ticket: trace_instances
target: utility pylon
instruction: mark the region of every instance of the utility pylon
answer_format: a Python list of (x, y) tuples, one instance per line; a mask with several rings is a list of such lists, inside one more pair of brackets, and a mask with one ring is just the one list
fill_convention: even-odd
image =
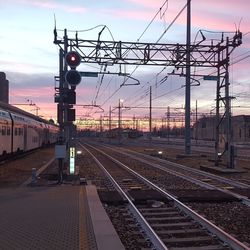
[[(78, 34), (73, 38), (64, 35), (62, 39), (58, 39), (57, 35), (57, 31), (54, 31), (54, 43), (58, 45), (61, 49), (67, 43), (67, 49), (78, 52), (81, 56), (81, 63), (96, 63), (100, 65), (120, 65), (125, 64), (129, 65), (144, 66), (148, 65), (155, 66), (172, 66), (177, 69), (185, 69), (188, 67), (205, 68), (205, 67), (217, 69), (218, 82), (217, 87), (217, 100), (216, 104), (217, 108), (217, 116), (218, 118), (217, 125), (219, 132), (221, 127), (220, 114), (220, 104), (224, 105), (225, 109), (225, 114), (221, 116), (223, 120), (226, 116), (229, 124), (230, 118), (230, 100), (227, 89), (229, 88), (229, 77), (228, 68), (230, 55), (236, 47), (240, 46), (242, 42), (242, 33), (237, 30), (233, 37), (220, 41), (221, 42), (208, 41), (204, 38), (196, 43), (191, 45), (176, 43), (177, 44), (154, 43), (125, 42), (119, 41), (89, 40), (78, 38)], [(190, 154), (191, 146), (189, 141), (190, 137), (186, 135), (185, 140), (186, 152)], [(186, 108), (188, 103), (190, 106), (190, 98), (187, 98), (185, 114), (185, 119), (190, 120), (190, 110)], [(227, 128), (227, 143), (230, 144), (230, 124)], [(230, 156), (229, 146), (225, 147), (225, 152)], [(221, 97), (221, 92), (224, 87), (225, 91), (225, 96)], [(190, 133), (190, 126), (186, 126), (186, 133)]]

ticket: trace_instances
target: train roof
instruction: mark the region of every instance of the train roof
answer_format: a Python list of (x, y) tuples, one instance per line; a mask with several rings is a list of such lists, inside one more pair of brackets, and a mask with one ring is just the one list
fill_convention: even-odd
[(14, 113), (18, 114), (23, 115), (30, 118), (40, 122), (46, 123), (50, 124), (49, 121), (48, 121), (37, 116), (23, 110), (14, 106), (0, 101), (0, 108), (6, 111), (14, 112)]

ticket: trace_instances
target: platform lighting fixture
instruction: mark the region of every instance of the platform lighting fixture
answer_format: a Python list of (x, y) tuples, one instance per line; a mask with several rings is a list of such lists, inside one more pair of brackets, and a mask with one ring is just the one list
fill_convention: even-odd
[(123, 99), (119, 99), (119, 107), (122, 107), (123, 105), (124, 100)]

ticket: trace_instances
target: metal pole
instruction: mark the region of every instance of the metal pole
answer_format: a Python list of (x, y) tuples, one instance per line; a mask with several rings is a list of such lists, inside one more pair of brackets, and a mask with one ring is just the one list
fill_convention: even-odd
[(197, 111), (198, 111), (197, 101), (196, 99), (196, 104), (195, 119), (196, 129), (195, 133), (196, 145), (198, 144), (198, 115)]
[[(57, 118), (59, 125), (59, 141), (58, 143), (62, 144), (64, 141), (64, 122), (63, 103), (63, 91), (64, 79), (64, 75), (63, 71), (64, 67), (63, 62), (65, 61), (63, 60), (64, 56), (63, 49), (60, 48), (59, 55), (59, 96), (58, 111), (57, 109), (58, 114), (58, 118)], [(63, 158), (59, 158), (58, 161), (58, 182), (60, 185), (63, 181)]]
[(119, 145), (121, 142), (121, 101), (119, 98), (118, 111), (118, 135)]
[[(219, 142), (220, 124), (220, 66), (218, 66), (217, 73), (217, 77), (218, 77), (217, 81), (216, 98), (216, 118), (215, 142), (215, 166), (218, 166), (219, 164)], [(218, 52), (218, 60), (220, 63), (220, 52)]]
[(170, 139), (170, 108), (168, 105), (167, 110), (167, 129), (168, 143)]
[(190, 53), (191, 33), (191, 0), (187, 0), (187, 25), (186, 44), (186, 48), (187, 52), (186, 55), (186, 86), (185, 105), (185, 152), (186, 154), (190, 154), (191, 152), (191, 148), (190, 129), (190, 88), (191, 90), (190, 83), (191, 68), (190, 63)]
[(100, 137), (102, 137), (103, 128), (102, 119), (102, 115), (100, 115)]
[(149, 138), (151, 144), (152, 141), (152, 86), (150, 86), (150, 98), (149, 113)]
[[(64, 132), (66, 148), (66, 154), (65, 163), (67, 167), (68, 170), (69, 168), (69, 155), (70, 137), (70, 127), (71, 125), (69, 121), (68, 123), (68, 112), (69, 104), (64, 102), (64, 109), (63, 107), (64, 115)], [(68, 42), (67, 29), (64, 29), (64, 56), (67, 54), (68, 50)], [(63, 78), (64, 84), (64, 90), (69, 88), (68, 83), (64, 80), (64, 76)], [(67, 71), (67, 65), (65, 59), (64, 62), (64, 75)]]
[(231, 116), (231, 98), (229, 94), (229, 84), (230, 86), (229, 79), (229, 38), (227, 37), (226, 57), (226, 63), (225, 67), (226, 71), (225, 76), (225, 108), (226, 114), (225, 112), (226, 122), (226, 140), (227, 160), (227, 167), (230, 168), (234, 168), (234, 148), (232, 142), (232, 135)]
[(109, 108), (109, 144), (111, 141), (111, 105)]

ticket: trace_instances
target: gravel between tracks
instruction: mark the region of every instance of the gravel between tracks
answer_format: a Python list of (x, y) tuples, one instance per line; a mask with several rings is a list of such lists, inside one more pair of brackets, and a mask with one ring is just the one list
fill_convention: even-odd
[(233, 202), (229, 203), (225, 202), (223, 203), (187, 203), (188, 207), (189, 206), (200, 214), (202, 214), (209, 220), (221, 228), (225, 231), (234, 236), (240, 241), (244, 243), (247, 243), (250, 248), (250, 207), (249, 207), (238, 202)]
[[(250, 226), (249, 228), (250, 220), (250, 209), (248, 206), (244, 205), (239, 202), (234, 202), (226, 203), (228, 202), (214, 203), (188, 203), (189, 207), (190, 206), (199, 213), (204, 215), (207, 219), (213, 222), (221, 228), (234, 236), (240, 241), (250, 246)], [(190, 184), (186, 185), (181, 182), (179, 187), (179, 180), (172, 179), (170, 178), (166, 178), (166, 173), (156, 174), (151, 169), (151, 175), (149, 170), (147, 170), (143, 164), (137, 164), (135, 160), (132, 160), (125, 157), (125, 164), (132, 165), (134, 169), (142, 168), (141, 172), (151, 178), (158, 185), (164, 186), (166, 183), (165, 189), (172, 187), (176, 188), (190, 187)], [(118, 156), (118, 153), (112, 153), (115, 158), (124, 159), (124, 157)], [(165, 183), (164, 179), (167, 180)]]

